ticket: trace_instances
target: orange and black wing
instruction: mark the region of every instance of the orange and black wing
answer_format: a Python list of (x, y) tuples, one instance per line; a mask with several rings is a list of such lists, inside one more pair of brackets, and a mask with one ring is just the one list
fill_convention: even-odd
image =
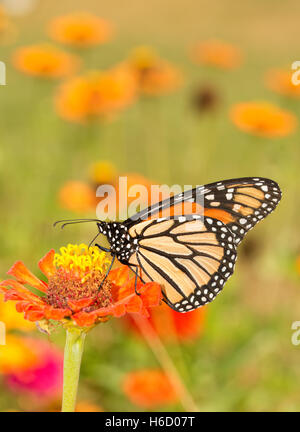
[(233, 235), (223, 222), (206, 217), (188, 220), (184, 222), (176, 219), (171, 219), (162, 221), (156, 220), (145, 221), (130, 229), (129, 234), (139, 242), (135, 253), (130, 257), (129, 264), (139, 266), (141, 273), (141, 277), (144, 282), (153, 281), (160, 283), (166, 303), (175, 310), (181, 312), (188, 312), (212, 301), (221, 290), (228, 279), (233, 273), (236, 256), (236, 247)]
[(145, 221), (149, 219), (178, 218), (178, 220), (184, 216), (188, 217), (195, 215), (216, 219), (221, 221), (231, 229), (237, 245), (242, 240), (246, 233), (275, 209), (281, 198), (281, 191), (277, 183), (270, 179), (254, 177), (247, 177), (222, 181), (201, 186), (162, 201), (138, 213), (126, 221), (127, 225), (133, 226), (140, 222)]
[(140, 267), (143, 281), (155, 281), (161, 284), (166, 303), (175, 310), (182, 312), (187, 312), (197, 308), (213, 300), (222, 289), (225, 283), (233, 273), (236, 256), (236, 248), (247, 232), (274, 210), (281, 199), (281, 192), (279, 186), (272, 180), (261, 178), (240, 178), (210, 184), (193, 189), (160, 202), (140, 212), (125, 222), (130, 237), (138, 246), (129, 259), (129, 264)]

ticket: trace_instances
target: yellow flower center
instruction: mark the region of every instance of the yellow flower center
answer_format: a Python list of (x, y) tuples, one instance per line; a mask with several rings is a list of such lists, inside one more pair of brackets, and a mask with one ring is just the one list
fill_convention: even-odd
[(105, 252), (100, 251), (97, 246), (89, 247), (85, 244), (76, 245), (68, 244), (67, 247), (60, 247), (60, 253), (56, 253), (54, 257), (54, 264), (58, 269), (63, 268), (65, 272), (70, 273), (82, 278), (82, 282), (86, 281), (95, 271), (102, 273), (106, 273), (110, 261), (107, 257)]
[(89, 298), (93, 299), (92, 304), (88, 307), (87, 312), (100, 307), (105, 307), (112, 303), (111, 290), (111, 284), (107, 279), (103, 282), (110, 261), (107, 257), (105, 252), (101, 252), (97, 247), (89, 247), (85, 244), (75, 245), (70, 244), (66, 247), (60, 248), (60, 253), (56, 253), (54, 257), (54, 264), (58, 270), (49, 278), (46, 300), (47, 303), (57, 308), (63, 308), (68, 307), (68, 300), (79, 300), (85, 298)]

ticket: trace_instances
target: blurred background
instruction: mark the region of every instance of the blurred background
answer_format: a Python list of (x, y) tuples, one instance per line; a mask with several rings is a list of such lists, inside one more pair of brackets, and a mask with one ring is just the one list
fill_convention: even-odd
[[(300, 87), (291, 83), (292, 63), (300, 59), (298, 30), (300, 14), (300, 4), (296, 0), (192, 1), (169, 0), (144, 2), (98, 1), (5, 0), (0, 3), (0, 60), (6, 64), (6, 86), (0, 86), (0, 207), (0, 266), (2, 280), (15, 260), (21, 260), (40, 278), (37, 262), (48, 250), (72, 243), (90, 242), (97, 229), (89, 224), (73, 226), (63, 231), (52, 227), (54, 220), (79, 217), (95, 217), (97, 185), (104, 184), (117, 185), (119, 176), (127, 175), (129, 184), (162, 184), (197, 185), (235, 177), (254, 176), (268, 177), (278, 182), (283, 192), (283, 199), (275, 212), (251, 232), (240, 247), (235, 273), (220, 296), (209, 306), (187, 314), (174, 313), (162, 306), (153, 311), (150, 322), (180, 374), (187, 393), (201, 411), (299, 411), (300, 348), (291, 343), (292, 323), (300, 319), (299, 169), (299, 141)], [(168, 381), (161, 363), (130, 319), (114, 320), (96, 327), (89, 335), (83, 360), (77, 411), (187, 410)], [(49, 337), (40, 333), (8, 304), (0, 303), (0, 320), (7, 324), (7, 344), (0, 347), (0, 411), (59, 411), (64, 332), (56, 332)]]

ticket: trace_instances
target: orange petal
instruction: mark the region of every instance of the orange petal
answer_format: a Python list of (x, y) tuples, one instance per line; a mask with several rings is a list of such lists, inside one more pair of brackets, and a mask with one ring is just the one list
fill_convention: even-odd
[(124, 304), (121, 304), (113, 306), (111, 311), (113, 316), (116, 317), (120, 317), (124, 315), (125, 315), (126, 311), (125, 305)]
[(30, 305), (30, 303), (26, 301), (20, 301), (16, 303), (15, 308), (16, 306), (16, 311), (20, 313), (24, 312)]
[(56, 268), (53, 262), (54, 257), (55, 253), (54, 249), (52, 249), (39, 261), (38, 265), (40, 269), (47, 278), (48, 278), (54, 274), (56, 270)]
[(40, 291), (45, 292), (47, 288), (47, 285), (40, 280), (30, 272), (27, 268), (21, 261), (17, 261), (10, 269), (7, 273), (8, 274), (14, 276), (18, 281), (19, 282), (23, 284), (27, 284), (39, 290)]
[(125, 299), (131, 295), (135, 293), (135, 281), (136, 280), (132, 279), (128, 281), (127, 282), (127, 283), (119, 287), (117, 286), (113, 286), (112, 291), (112, 295), (115, 302), (117, 302)]
[(30, 321), (34, 321), (33, 322), (41, 320), (43, 317), (44, 319), (44, 312), (43, 310), (39, 308), (36, 308), (28, 307), (24, 314), (24, 318)]
[(108, 278), (109, 280), (117, 285), (123, 285), (127, 283), (129, 279), (129, 270), (128, 266), (124, 265), (121, 266), (109, 272)]
[(162, 299), (162, 295), (161, 288), (159, 284), (154, 282), (149, 282), (151, 283), (146, 283), (141, 290), (141, 296), (143, 303), (145, 307), (149, 307), (158, 306), (160, 303)]
[(78, 326), (83, 327), (88, 327), (94, 324), (97, 318), (97, 314), (94, 312), (89, 313), (85, 312), (79, 312), (71, 317), (75, 321)]
[(70, 310), (66, 308), (59, 308), (47, 307), (45, 310), (45, 317), (48, 319), (59, 321), (66, 317), (66, 316), (70, 316), (72, 314)]
[(136, 295), (130, 299), (126, 305), (126, 311), (129, 313), (137, 313), (141, 312), (143, 304), (142, 299), (137, 295)]
[(94, 298), (90, 297), (88, 298), (86, 298), (78, 300), (68, 300), (68, 306), (75, 312), (77, 312), (81, 310), (86, 307), (90, 306), (94, 301)]
[[(40, 297), (34, 294), (18, 282), (14, 280), (10, 279), (12, 280), (6, 280), (1, 282), (0, 285), (1, 291), (5, 293), (5, 301), (10, 300), (30, 300), (30, 301), (39, 303), (40, 301)], [(12, 287), (10, 288), (7, 287)]]

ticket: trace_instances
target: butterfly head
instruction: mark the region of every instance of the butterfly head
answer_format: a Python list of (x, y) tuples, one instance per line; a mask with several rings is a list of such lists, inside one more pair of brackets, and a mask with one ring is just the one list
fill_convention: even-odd
[(128, 232), (128, 228), (120, 222), (106, 222), (98, 221), (97, 225), (99, 233), (105, 235), (107, 239), (110, 244), (110, 252), (117, 256), (118, 260), (123, 263), (127, 263), (129, 259), (132, 254), (136, 249), (137, 245), (132, 238)]

